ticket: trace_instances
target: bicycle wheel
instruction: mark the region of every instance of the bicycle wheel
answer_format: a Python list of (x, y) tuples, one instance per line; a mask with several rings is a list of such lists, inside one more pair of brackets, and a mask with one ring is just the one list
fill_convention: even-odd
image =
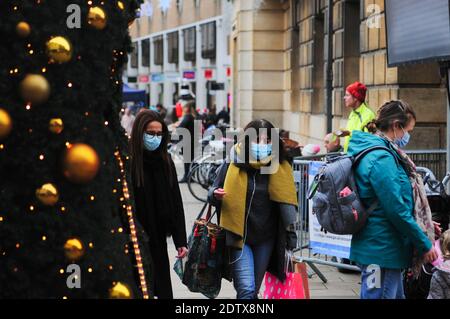
[(191, 193), (193, 197), (202, 202), (206, 202), (209, 189), (212, 184), (213, 184), (217, 174), (218, 165), (213, 163), (202, 163), (197, 166), (189, 173), (188, 178), (188, 188)]

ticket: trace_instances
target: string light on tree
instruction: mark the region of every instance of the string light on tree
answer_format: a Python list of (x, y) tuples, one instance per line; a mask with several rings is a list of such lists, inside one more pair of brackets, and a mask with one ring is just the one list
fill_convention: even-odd
[[(130, 229), (130, 234), (133, 245), (134, 254), (136, 259), (136, 268), (137, 266), (140, 281), (142, 294), (144, 299), (148, 299), (149, 297), (146, 280), (144, 272), (143, 266), (140, 249), (139, 247), (137, 233), (134, 220), (133, 212), (131, 204), (125, 205), (127, 213), (128, 221)], [(123, 172), (122, 177), (122, 185), (123, 195), (129, 202), (130, 196), (127, 183), (125, 174)], [(116, 151), (114, 154), (119, 165), (120, 170), (124, 170), (124, 164), (120, 152)], [(120, 182), (120, 179), (117, 181)]]

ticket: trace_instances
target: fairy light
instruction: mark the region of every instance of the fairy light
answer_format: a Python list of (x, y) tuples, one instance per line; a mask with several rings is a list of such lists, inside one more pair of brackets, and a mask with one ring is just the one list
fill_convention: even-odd
[[(127, 212), (128, 220), (130, 231), (131, 239), (133, 244), (133, 248), (136, 261), (136, 268), (137, 266), (140, 281), (140, 285), (144, 300), (145, 299), (149, 299), (149, 297), (145, 275), (142, 261), (141, 254), (138, 242), (138, 238), (133, 214), (132, 205), (124, 205)], [(125, 198), (129, 199), (129, 194), (128, 185), (124, 174), (123, 174), (122, 186), (123, 194)], [(114, 154), (116, 158), (119, 165), (121, 171), (124, 170), (124, 164), (121, 157), (120, 152), (117, 150)], [(118, 182), (121, 182), (119, 178)], [(120, 232), (121, 227), (118, 231)]]
[(30, 110), (31, 109), (31, 105), (32, 104), (28, 103), (25, 108), (27, 109), (25, 110)]
[(4, 221), (4, 217), (0, 216), (0, 222), (3, 222)]
[(70, 88), (72, 88), (73, 84), (70, 82), (66, 85)]
[(89, 248), (93, 248), (94, 246), (92, 242), (91, 242), (88, 244)]
[(88, 269), (89, 274), (90, 272), (91, 274), (93, 270), (90, 266)]
[(47, 71), (48, 70), (44, 67), (43, 69), (42, 67), (42, 73), (46, 73)]
[(42, 241), (46, 241), (47, 239), (48, 238), (44, 235), (43, 237), (42, 235)]
[(94, 201), (95, 200), (95, 196), (93, 195), (91, 195), (90, 198), (91, 201)]
[(59, 270), (60, 274), (64, 274), (65, 270), (64, 272), (64, 269), (61, 269)]
[(66, 207), (62, 206), (61, 208), (61, 212), (65, 213), (64, 212), (66, 211)]
[(0, 144), (0, 150), (3, 150), (4, 148), (4, 144)]
[(43, 158), (45, 158), (43, 154), (42, 153), (39, 157), (39, 158), (41, 161), (45, 159)]
[(34, 211), (35, 207), (34, 209), (34, 206), (31, 205), (29, 208), (30, 211)]

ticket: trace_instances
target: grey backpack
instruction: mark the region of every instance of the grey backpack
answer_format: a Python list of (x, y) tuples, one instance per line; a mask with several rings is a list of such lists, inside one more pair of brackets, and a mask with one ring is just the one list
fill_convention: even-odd
[[(365, 208), (361, 202), (359, 196), (354, 177), (354, 170), (365, 155), (375, 150), (385, 150), (392, 154), (392, 152), (389, 148), (381, 146), (376, 146), (367, 149), (354, 156), (342, 156), (332, 159), (323, 166), (315, 177), (309, 192), (309, 199), (313, 198), (313, 212), (324, 230), (331, 233), (343, 235), (354, 234), (361, 230), (365, 224), (369, 215), (377, 206), (379, 202), (376, 200), (369, 208)], [(347, 187), (351, 192), (345, 196), (341, 196), (340, 192)]]

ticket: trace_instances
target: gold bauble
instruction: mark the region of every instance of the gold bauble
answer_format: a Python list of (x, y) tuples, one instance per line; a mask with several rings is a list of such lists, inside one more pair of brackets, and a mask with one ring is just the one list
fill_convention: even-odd
[(120, 282), (118, 282), (110, 289), (109, 293), (109, 297), (112, 299), (132, 299), (132, 292), (130, 288), (127, 285)]
[(29, 24), (26, 22), (22, 21), (17, 24), (16, 29), (17, 34), (21, 37), (24, 38), (29, 36), (31, 32), (31, 28)]
[(55, 134), (59, 134), (63, 131), (64, 127), (64, 126), (63, 122), (61, 118), (54, 118), (50, 120), (49, 125), (49, 131)]
[(89, 9), (88, 16), (88, 24), (99, 30), (101, 30), (105, 28), (106, 27), (107, 19), (105, 11), (102, 8), (98, 7), (92, 7)]
[(57, 189), (53, 184), (49, 183), (43, 185), (38, 189), (37, 189), (35, 194), (36, 194), (37, 199), (43, 204), (48, 206), (52, 206), (56, 204), (58, 202), (59, 198), (59, 194)]
[(66, 38), (61, 36), (57, 36), (50, 39), (46, 44), (46, 52), (49, 58), (51, 63), (64, 63), (69, 61), (72, 57), (72, 47), (70, 43)]
[(75, 183), (86, 183), (91, 181), (96, 175), (98, 171), (100, 162), (97, 154), (95, 150), (90, 146), (85, 144), (79, 143), (80, 144), (75, 144), (68, 149), (65, 155), (64, 162), (64, 174), (66, 178)]
[(44, 76), (37, 74), (28, 74), (20, 84), (20, 92), (22, 99), (26, 102), (30, 102), (34, 104), (41, 104), (47, 100), (50, 94), (50, 86), (47, 80)]
[(11, 131), (12, 127), (12, 121), (10, 116), (6, 110), (0, 109), (0, 139), (7, 137)]
[(81, 241), (77, 238), (71, 238), (66, 241), (64, 245), (65, 257), (71, 261), (76, 261), (83, 257), (85, 253), (85, 250), (83, 245)]

